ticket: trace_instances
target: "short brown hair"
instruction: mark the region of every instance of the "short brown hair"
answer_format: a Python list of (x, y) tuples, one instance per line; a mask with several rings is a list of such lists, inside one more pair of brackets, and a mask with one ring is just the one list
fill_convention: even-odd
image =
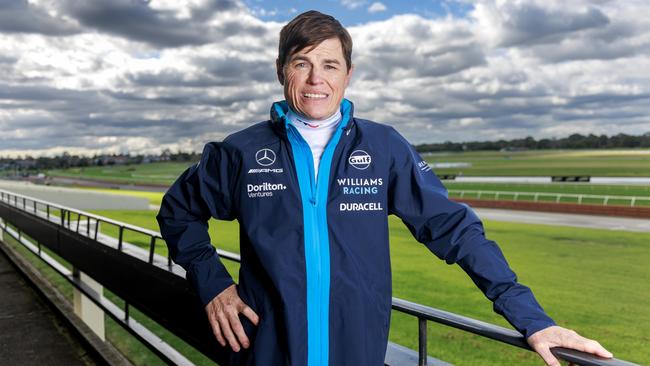
[(301, 14), (296, 17), (283, 27), (280, 33), (278, 60), (278, 68), (281, 69), (292, 54), (307, 47), (315, 47), (325, 40), (336, 37), (340, 40), (348, 72), (351, 68), (352, 40), (346, 29), (333, 17), (314, 10), (310, 10)]

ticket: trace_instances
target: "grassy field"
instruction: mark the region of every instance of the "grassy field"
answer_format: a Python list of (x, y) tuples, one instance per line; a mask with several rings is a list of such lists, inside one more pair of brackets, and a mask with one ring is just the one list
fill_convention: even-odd
[(426, 154), (425, 159), (430, 163), (470, 163), (471, 167), (461, 168), (434, 168), (437, 174), (461, 174), (467, 176), (542, 176), (565, 175), (616, 176), (632, 177), (637, 176), (650, 176), (650, 149), (640, 150), (549, 150), (510, 152), (494, 152), (488, 151)]
[[(498, 242), (521, 281), (534, 289), (536, 295), (547, 311), (561, 325), (574, 328), (587, 336), (597, 338), (620, 358), (644, 364), (650, 362), (650, 357), (645, 350), (650, 338), (650, 316), (647, 306), (650, 302), (650, 271), (646, 268), (650, 260), (650, 234), (493, 222), (486, 222), (488, 237)], [(438, 260), (423, 246), (415, 242), (398, 219), (390, 218), (394, 296), (498, 324), (508, 326), (502, 318), (492, 312), (491, 305), (457, 266), (448, 266)], [(458, 365), (541, 365), (536, 355), (433, 323), (429, 327), (429, 354)], [(417, 320), (394, 311), (390, 334), (390, 340), (414, 349), (417, 344)], [(211, 221), (210, 235), (218, 248), (238, 252), (238, 230), (236, 222)], [(96, 213), (151, 229), (157, 229), (153, 211), (97, 211)], [(148, 242), (143, 238), (127, 234), (125, 238), (147, 248)], [(232, 275), (237, 278), (237, 264), (226, 262)], [(166, 248), (162, 245), (157, 248), (160, 254), (166, 255)], [(152, 364), (150, 359), (141, 364)], [(115, 233), (106, 227), (108, 233)]]
[(156, 163), (133, 165), (125, 165), (97, 166), (81, 168), (74, 168), (59, 170), (51, 170), (46, 173), (50, 175), (77, 178), (94, 179), (119, 183), (148, 184), (164, 184), (169, 185), (187, 168), (193, 163), (189, 162), (178, 163), (172, 162), (160, 162)]
[[(650, 176), (650, 149), (644, 150), (551, 150), (512, 152), (495, 152), (489, 151), (429, 154), (424, 157), (429, 163), (457, 163), (462, 162), (472, 164), (467, 168), (435, 168), (436, 174), (462, 174), (468, 176), (542, 176), (565, 175), (618, 176)], [(191, 163), (177, 163), (166, 162), (159, 163), (78, 168), (48, 171), (48, 175), (104, 180), (119, 183), (148, 184), (171, 184)]]

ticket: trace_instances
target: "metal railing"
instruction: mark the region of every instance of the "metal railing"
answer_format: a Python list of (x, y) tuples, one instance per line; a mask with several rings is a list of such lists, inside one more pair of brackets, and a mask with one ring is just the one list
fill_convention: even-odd
[[(150, 265), (154, 263), (155, 250), (158, 241), (163, 241), (162, 235), (158, 232), (108, 218), (81, 210), (15, 193), (0, 189), (0, 201), (11, 204), (15, 207), (20, 208), (33, 214), (51, 221), (57, 219), (60, 225), (78, 234), (82, 234), (97, 240), (100, 233), (100, 224), (104, 227), (108, 226), (113, 227), (117, 230), (117, 236), (116, 240), (106, 240), (111, 238), (105, 235), (103, 239), (111, 244), (115, 245), (118, 251), (123, 251), (124, 242), (124, 236), (129, 232), (145, 235), (149, 238), (147, 261)], [(231, 260), (240, 261), (239, 255), (225, 251), (217, 250), (220, 256)], [(170, 269), (176, 267), (173, 263), (169, 254), (166, 258), (167, 267)]]
[(638, 196), (608, 195), (575, 194), (561, 193), (531, 192), (502, 191), (484, 190), (458, 190), (452, 189), (448, 191), (450, 196), (462, 198), (490, 199), (499, 200), (499, 199), (516, 201), (520, 200), (538, 202), (572, 203), (585, 204), (585, 201), (591, 201), (590, 204), (600, 202), (600, 204), (606, 206), (613, 201), (618, 202), (626, 202), (631, 207), (639, 207), (638, 201), (649, 202), (641, 207), (646, 207), (650, 206), (650, 197)]
[[(22, 230), (9, 227), (12, 220), (3, 216), (3, 204), (55, 224), (59, 227), (90, 239), (128, 255), (180, 277), (184, 278), (185, 272), (178, 266), (173, 264), (169, 256), (163, 257), (155, 253), (157, 239), (163, 240), (158, 232), (123, 223), (97, 215), (57, 204), (6, 191), (0, 189), (0, 217), (2, 221), (1, 230), (23, 245), (60, 274), (98, 305), (109, 315), (168, 363), (175, 364), (192, 364), (187, 359), (142, 325), (129, 316), (130, 303), (124, 298), (124, 309), (120, 308), (84, 284), (74, 273), (52, 257), (42, 251), (40, 241), (35, 245), (25, 238)], [(432, 321), (527, 350), (532, 350), (522, 335), (514, 330), (393, 297), (392, 302), (392, 309), (418, 318), (418, 342), (417, 359), (418, 365), (426, 365), (434, 359), (428, 356), (427, 343), (427, 322)], [(591, 366), (628, 366), (636, 364), (617, 359), (602, 359), (593, 355), (569, 349), (556, 347), (552, 349), (553, 354), (560, 359), (580, 365)], [(123, 240), (126, 230), (146, 235), (150, 238), (148, 251), (139, 251), (130, 243)], [(118, 238), (112, 238), (100, 232), (100, 222), (117, 228)], [(236, 262), (240, 262), (240, 255), (225, 251), (217, 250), (220, 257)], [(389, 343), (389, 349), (398, 352), (403, 347)], [(210, 357), (209, 353), (199, 347), (197, 349)], [(212, 334), (208, 327), (207, 335), (212, 340)], [(193, 345), (192, 340), (178, 336)], [(168, 285), (170, 291), (179, 286)], [(412, 359), (403, 356), (402, 360)], [(191, 332), (197, 333), (194, 327)], [(146, 311), (140, 310), (147, 315)]]

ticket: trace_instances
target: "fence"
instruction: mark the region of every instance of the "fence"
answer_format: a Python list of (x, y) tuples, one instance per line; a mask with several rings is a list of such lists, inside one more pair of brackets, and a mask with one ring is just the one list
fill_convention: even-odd
[(481, 190), (449, 190), (449, 195), (455, 197), (464, 198), (489, 199), (500, 200), (498, 199), (519, 201), (524, 200), (537, 202), (544, 201), (544, 202), (589, 204), (599, 203), (605, 206), (612, 203), (629, 205), (631, 207), (639, 207), (639, 202), (643, 202), (643, 206), (650, 206), (650, 197), (636, 196), (608, 195), (575, 194), (559, 193), (529, 192), (502, 191)]
[[(213, 360), (218, 361), (223, 357), (215, 349), (215, 340), (199, 301), (184, 279), (185, 272), (168, 258), (155, 253), (156, 246), (162, 239), (159, 233), (68, 207), (0, 190), (0, 203), (1, 233), (8, 235), (46, 263), (118, 323), (169, 364), (192, 365), (187, 358), (128, 314), (132, 305), (144, 314)], [(427, 322), (432, 321), (525, 349), (531, 350), (523, 336), (516, 331), (393, 297), (392, 309), (412, 316), (418, 319), (418, 352), (389, 342), (385, 365), (448, 365), (427, 355)], [(618, 359), (604, 360), (589, 354), (562, 348), (553, 348), (553, 352), (558, 358), (580, 365), (595, 366), (600, 365), (625, 366), (634, 364)], [(84, 273), (121, 298), (125, 305), (121, 308), (86, 283), (80, 273)], [(134, 232), (148, 237), (148, 249), (142, 249), (124, 240), (124, 232)], [(236, 254), (218, 250), (220, 258), (238, 262), (241, 258)], [(72, 269), (42, 250), (42, 245), (64, 259)], [(112, 231), (117, 232), (117, 239), (101, 232)]]

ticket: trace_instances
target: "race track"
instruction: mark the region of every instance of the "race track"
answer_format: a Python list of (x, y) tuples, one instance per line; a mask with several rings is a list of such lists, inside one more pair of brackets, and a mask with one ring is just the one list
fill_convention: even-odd
[(485, 220), (537, 224), (543, 224), (563, 226), (579, 227), (612, 230), (618, 230), (638, 232), (650, 232), (650, 220), (646, 219), (641, 219), (617, 217), (612, 217), (592, 215), (569, 214), (529, 211), (479, 208), (475, 208), (474, 211), (478, 214), (481, 219)]

